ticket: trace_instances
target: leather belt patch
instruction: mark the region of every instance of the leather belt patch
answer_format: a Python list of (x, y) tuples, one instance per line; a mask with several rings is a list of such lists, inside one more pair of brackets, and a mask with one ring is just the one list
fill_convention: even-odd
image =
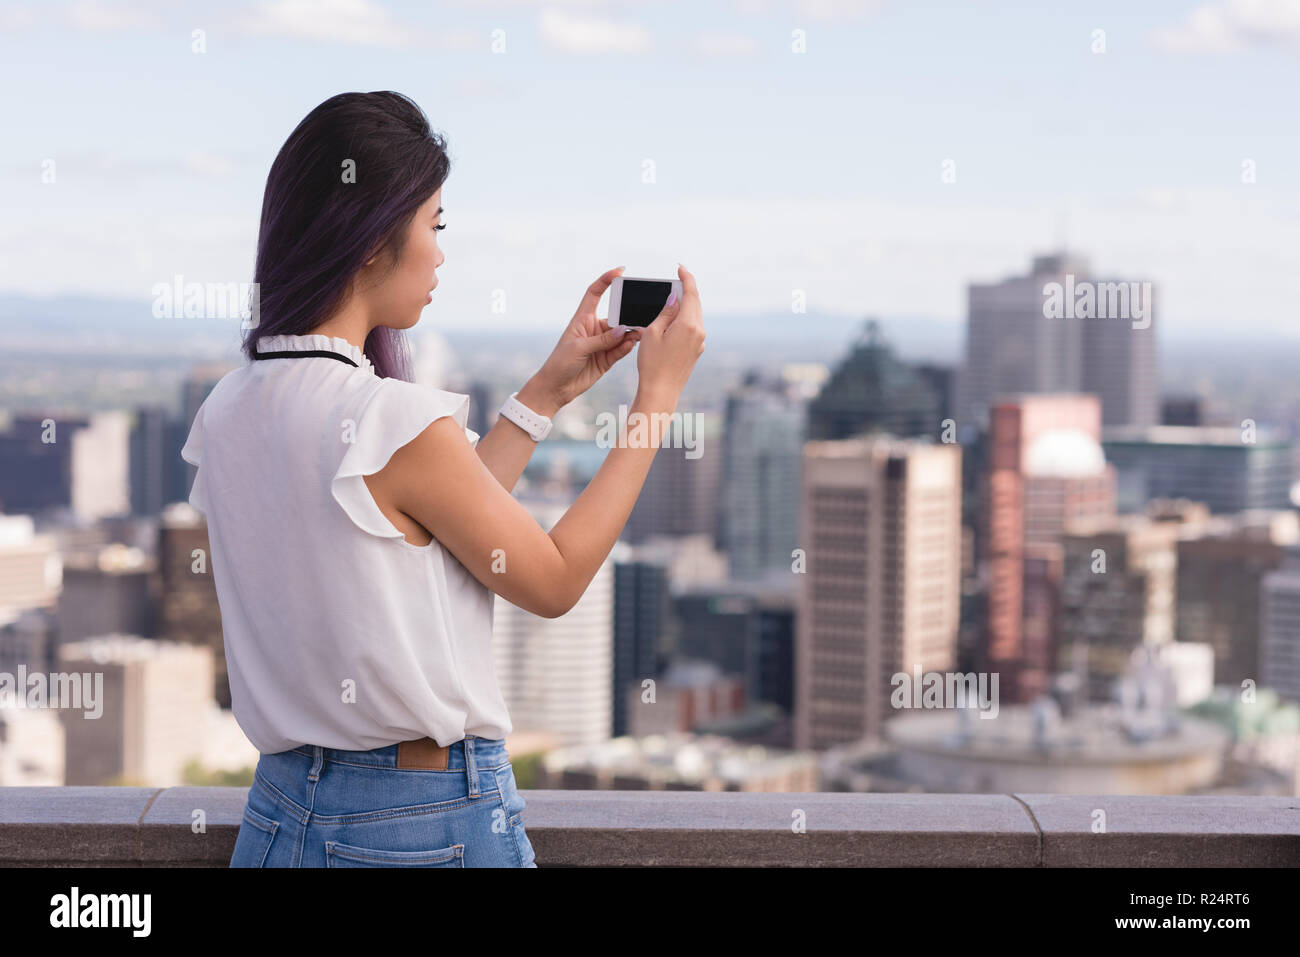
[(449, 747), (439, 745), (432, 738), (426, 737), (398, 743), (397, 768), (409, 769), (448, 770), (449, 758)]

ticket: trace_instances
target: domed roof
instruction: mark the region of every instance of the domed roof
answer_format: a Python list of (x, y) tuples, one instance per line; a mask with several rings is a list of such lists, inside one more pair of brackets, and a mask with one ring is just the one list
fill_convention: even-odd
[(1062, 428), (1047, 430), (1034, 441), (1026, 453), (1025, 462), (1025, 473), (1032, 476), (1066, 478), (1096, 475), (1105, 469), (1105, 457), (1102, 448), (1094, 438), (1079, 429)]

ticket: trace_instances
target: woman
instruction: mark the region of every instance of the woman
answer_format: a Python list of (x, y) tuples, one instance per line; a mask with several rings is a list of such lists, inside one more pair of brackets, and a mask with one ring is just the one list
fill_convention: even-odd
[(513, 728), (495, 676), (490, 645), (494, 594), (544, 618), (561, 616), (577, 602), (622, 532), (657, 448), (614, 447), (589, 485), (548, 534), (510, 493), (555, 412), (588, 388), (639, 342), (636, 412), (671, 414), (706, 340), (694, 277), (681, 267), (682, 295), (648, 327), (620, 334), (594, 315), (598, 299), (620, 270), (610, 270), (591, 284), (552, 354), (482, 439), (466, 427), (469, 397), (410, 383), (402, 330), (415, 326), (437, 283), (442, 188), (450, 168), (444, 145), (414, 102), (394, 92), (339, 94), (314, 109), (290, 136), (272, 166), (266, 186), (255, 267), (260, 309), (243, 345), (251, 362), (223, 377), (200, 407), (181, 455), (199, 469), (189, 499), (207, 518), (235, 717), (261, 753), (230, 866), (243, 867), (536, 866), (504, 737)]

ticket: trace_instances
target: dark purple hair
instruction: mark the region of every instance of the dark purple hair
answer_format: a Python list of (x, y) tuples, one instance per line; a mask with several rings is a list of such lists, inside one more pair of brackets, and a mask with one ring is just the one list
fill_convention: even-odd
[[(413, 215), (443, 184), (451, 168), (445, 141), (432, 131), (425, 115), (413, 100), (397, 92), (343, 93), (324, 101), (305, 117), (282, 146), (268, 175), (263, 202), (254, 276), (260, 298), (257, 325), (249, 330), (242, 347), (251, 361), (260, 337), (281, 334), (304, 334), (327, 319), (341, 305), (358, 270), (371, 257), (383, 251), (396, 265)], [(368, 334), (363, 350), (379, 376), (411, 380), (411, 361), (403, 331), (378, 325)]]

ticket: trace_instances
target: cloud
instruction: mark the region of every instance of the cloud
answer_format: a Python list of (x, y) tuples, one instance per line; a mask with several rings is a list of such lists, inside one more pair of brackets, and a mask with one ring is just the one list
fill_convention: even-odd
[(549, 8), (542, 11), (540, 23), (542, 42), (551, 49), (567, 53), (644, 53), (650, 50), (652, 44), (650, 32), (641, 25), (600, 18), (575, 15)]
[(808, 19), (826, 21), (837, 21), (861, 18), (874, 15), (884, 7), (886, 0), (795, 0), (795, 10), (797, 15)]
[(705, 56), (750, 56), (759, 53), (759, 44), (753, 36), (734, 33), (706, 33), (695, 36), (693, 43), (696, 52)]
[(411, 45), (419, 41), (418, 32), (394, 20), (387, 10), (368, 0), (276, 0), (271, 3), (257, 5), (255, 13), (243, 18), (239, 25), (246, 33), (259, 36), (276, 36), (335, 42), (364, 46), (399, 47)]
[(110, 5), (98, 0), (79, 0), (66, 6), (63, 12), (63, 20), (76, 29), (103, 32), (158, 26), (161, 21), (154, 13), (131, 4), (123, 3)]
[(1196, 7), (1182, 24), (1155, 31), (1153, 41), (1158, 48), (1175, 52), (1222, 54), (1239, 52), (1257, 47), (1281, 47), (1300, 54), (1300, 5), (1291, 0), (1217, 0)]
[(228, 157), (204, 151), (195, 151), (186, 155), (182, 161), (182, 167), (188, 172), (204, 178), (224, 179), (229, 177), (234, 169), (234, 164)]

